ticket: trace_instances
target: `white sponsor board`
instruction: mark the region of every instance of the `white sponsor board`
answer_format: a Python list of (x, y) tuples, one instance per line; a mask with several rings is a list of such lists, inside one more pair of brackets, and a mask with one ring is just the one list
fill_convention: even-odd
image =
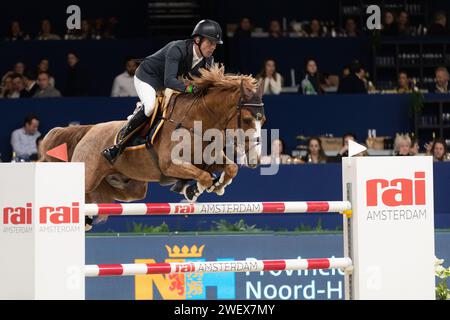
[(84, 163), (0, 163), (0, 273), (0, 299), (84, 299), (85, 293), (83, 268), (85, 259), (84, 254)]
[(434, 237), (433, 176), (433, 163), (431, 157), (357, 157), (343, 159), (343, 198), (352, 201), (353, 214), (350, 219), (344, 218), (344, 227), (345, 255), (351, 258), (354, 264), (353, 274), (347, 278), (347, 289), (352, 299), (435, 299), (435, 285), (434, 266), (435, 262)]

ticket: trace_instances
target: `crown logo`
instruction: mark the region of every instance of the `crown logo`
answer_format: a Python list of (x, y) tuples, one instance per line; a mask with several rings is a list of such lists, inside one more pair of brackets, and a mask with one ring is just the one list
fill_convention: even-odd
[(165, 245), (167, 251), (170, 258), (188, 258), (201, 257), (203, 252), (204, 246), (206, 245), (202, 245), (198, 248), (195, 244), (190, 248), (184, 244), (180, 250), (180, 246), (174, 245), (172, 249), (169, 245)]

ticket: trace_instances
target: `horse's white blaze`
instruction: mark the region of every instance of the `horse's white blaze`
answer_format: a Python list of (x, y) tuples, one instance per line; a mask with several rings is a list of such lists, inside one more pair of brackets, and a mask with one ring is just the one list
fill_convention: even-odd
[(261, 122), (260, 120), (256, 120), (255, 126), (256, 128), (255, 137), (254, 143), (256, 143), (256, 150), (258, 162), (259, 162), (261, 155), (262, 150), (262, 146), (261, 139), (262, 139), (261, 134)]
[(254, 129), (250, 129), (249, 142), (249, 151), (248, 158), (247, 160), (249, 165), (253, 165), (253, 166), (258, 164), (260, 160), (262, 151), (261, 138), (261, 121), (259, 120), (255, 120), (255, 127)]

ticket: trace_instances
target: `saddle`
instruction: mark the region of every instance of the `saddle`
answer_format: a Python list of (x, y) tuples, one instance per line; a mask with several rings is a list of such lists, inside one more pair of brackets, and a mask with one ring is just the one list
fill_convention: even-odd
[[(133, 151), (143, 149), (149, 147), (153, 145), (159, 132), (163, 125), (166, 120), (166, 116), (168, 111), (171, 100), (175, 98), (180, 92), (170, 89), (166, 89), (162, 92), (159, 92), (155, 101), (154, 110), (152, 115), (149, 121), (140, 129), (125, 143), (125, 147), (124, 151)], [(119, 142), (118, 141), (118, 133), (115, 138), (115, 143)]]

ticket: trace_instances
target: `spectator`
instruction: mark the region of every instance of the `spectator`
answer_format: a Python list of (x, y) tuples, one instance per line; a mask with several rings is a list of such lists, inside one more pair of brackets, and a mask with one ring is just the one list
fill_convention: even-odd
[(316, 19), (312, 19), (309, 26), (309, 31), (308, 36), (311, 37), (319, 37), (323, 36), (323, 33), (322, 28), (319, 22), (320, 21)]
[(280, 23), (276, 20), (272, 20), (270, 23), (269, 28), (269, 37), (274, 38), (278, 38), (282, 37), (282, 31)]
[(237, 29), (236, 30), (234, 34), (234, 38), (238, 39), (243, 38), (247, 38), (251, 37), (251, 23), (249, 18), (245, 17), (243, 18), (242, 18)]
[(14, 73), (12, 76), (13, 90), (9, 98), (20, 98), (20, 96), (23, 89), (24, 91), (24, 83), (23, 76), (17, 73)]
[(68, 53), (68, 64), (69, 68), (64, 93), (65, 96), (84, 96), (88, 94), (88, 77), (80, 64), (78, 56), (74, 53)]
[(258, 79), (263, 81), (264, 85), (264, 94), (267, 95), (275, 94), (276, 95), (280, 94), (282, 89), (283, 79), (281, 75), (276, 71), (276, 62), (272, 59), (267, 59), (264, 63), (263, 67), (260, 73), (255, 77)]
[(430, 144), (426, 144), (425, 146), (427, 151), (427, 155), (431, 155), (433, 156), (433, 160), (438, 162), (447, 161), (447, 146), (445, 140), (441, 138), (436, 138), (430, 146)]
[(345, 133), (342, 139), (342, 147), (338, 153), (337, 156), (339, 158), (348, 156), (348, 150), (349, 140), (356, 142), (356, 135), (352, 133)]
[(411, 140), (408, 134), (397, 134), (397, 135), (394, 142), (394, 155), (397, 156), (408, 156), (410, 155), (411, 145)]
[(435, 72), (435, 83), (433, 83), (429, 89), (429, 92), (434, 93), (449, 93), (450, 88), (449, 83), (449, 75), (448, 70), (443, 65), (442, 67), (438, 67)]
[(261, 164), (265, 165), (270, 164), (286, 164), (290, 162), (291, 158), (288, 154), (283, 154), (284, 148), (284, 142), (280, 139), (275, 139), (272, 141), (271, 148), (271, 153), (272, 154), (261, 157)]
[(429, 29), (428, 35), (444, 36), (449, 34), (447, 27), (446, 14), (442, 11), (438, 11), (434, 16), (434, 20)]
[(338, 79), (336, 75), (331, 75), (327, 73), (321, 73), (320, 76), (320, 87), (322, 91), (322, 92), (326, 93), (331, 92), (335, 92), (337, 91)]
[(51, 72), (49, 66), (49, 60), (44, 58), (43, 60), (42, 58), (38, 65), (37, 70), (37, 74), (41, 73), (39, 72), (44, 72), (48, 73), (50, 78), (49, 77), (50, 86), (55, 87), (55, 80), (51, 74)]
[(350, 74), (346, 77), (341, 80), (338, 89), (338, 93), (349, 93), (353, 94), (360, 93), (367, 93), (367, 89), (366, 89), (364, 81), (362, 80), (364, 76), (364, 70), (358, 61), (354, 61), (350, 68)]
[(397, 21), (397, 32), (399, 36), (409, 36), (410, 34), (409, 20), (409, 16), (407, 12), (405, 11), (400, 11)]
[(24, 123), (24, 127), (14, 130), (11, 136), (11, 141), (12, 149), (16, 156), (27, 161), (31, 155), (37, 152), (36, 139), (41, 136), (40, 132), (38, 130), (39, 124), (39, 120), (37, 116), (31, 114), (26, 117)]
[(104, 30), (103, 34), (103, 38), (106, 39), (115, 39), (117, 36), (117, 31), (118, 21), (116, 17), (109, 17)]
[(357, 26), (355, 20), (352, 18), (347, 18), (345, 22), (344, 31), (344, 35), (348, 37), (355, 37), (359, 35), (359, 33), (357, 30)]
[(1, 97), (4, 98), (10, 98), (10, 97), (13, 92), (13, 85), (12, 76), (10, 75), (5, 75), (3, 78), (1, 92)]
[(385, 11), (383, 19), (382, 29), (381, 34), (387, 36), (394, 36), (398, 34), (397, 26), (395, 22), (395, 18), (394, 15), (391, 11)]
[(26, 68), (24, 63), (22, 62), (18, 62), (14, 65), (13, 72), (21, 75), (25, 74), (24, 73)]
[(349, 65), (345, 65), (342, 70), (342, 78), (346, 78), (350, 73), (350, 67)]
[(21, 30), (20, 24), (18, 21), (14, 21), (11, 23), (11, 27), (9, 32), (5, 40), (10, 41), (24, 40), (28, 40), (30, 39), (29, 35), (25, 33)]
[(36, 76), (33, 72), (29, 71), (26, 71), (23, 77), (24, 83), (24, 89), (21, 91), (20, 96), (22, 98), (30, 98), (34, 96), (39, 89), (39, 87), (36, 81)]
[(317, 65), (314, 59), (307, 57), (305, 65), (305, 75), (302, 81), (299, 89), (303, 94), (308, 95), (316, 95), (322, 93), (322, 90), (320, 86), (319, 75)]
[[(370, 92), (374, 90), (374, 88), (370, 88), (374, 86), (372, 84), (369, 80), (369, 76), (365, 69), (361, 67), (361, 72), (360, 70), (359, 78), (363, 81), (366, 91)], [(370, 89), (372, 90), (369, 90)]]
[(39, 89), (38, 89), (33, 97), (36, 98), (61, 97), (61, 93), (56, 89), (50, 85), (49, 76), (50, 75), (46, 72), (40, 72), (38, 78), (38, 83)]
[(413, 91), (410, 86), (410, 82), (407, 73), (402, 71), (403, 72), (399, 72), (398, 79), (398, 84), (397, 93), (403, 94), (404, 93), (410, 93)]
[(308, 141), (307, 146), (308, 144), (307, 154), (301, 159), (306, 163), (311, 163), (315, 164), (322, 163), (326, 163), (327, 161), (327, 157), (322, 147), (321, 141), (319, 138), (315, 137), (311, 137)]
[(132, 96), (133, 97), (138, 96), (134, 84), (134, 75), (138, 65), (136, 61), (132, 59), (127, 59), (125, 67), (126, 70), (115, 78), (113, 84), (111, 95), (113, 97), (128, 97)]
[(42, 154), (42, 143), (43, 137), (41, 134), (36, 140), (36, 146), (37, 152), (32, 154), (29, 158), (29, 161), (32, 162), (36, 162), (41, 158)]
[(102, 39), (103, 35), (103, 23), (104, 25), (103, 19), (99, 18), (98, 18), (95, 20), (94, 27), (92, 30), (92, 39), (98, 40)]
[(419, 155), (420, 152), (419, 141), (417, 138), (411, 138), (411, 144), (410, 155), (415, 156)]
[(75, 29), (67, 30), (67, 32), (64, 38), (67, 40), (84, 40), (91, 39), (91, 30), (89, 21), (85, 19), (84, 18), (81, 22), (81, 28), (79, 29)]
[(80, 39), (84, 40), (91, 39), (92, 36), (91, 31), (91, 26), (89, 21), (85, 19), (81, 21), (81, 30)]
[(290, 22), (291, 32), (290, 36), (295, 37), (308, 37), (309, 27), (304, 30), (303, 27), (303, 23), (299, 22), (295, 19)]
[(40, 40), (59, 40), (61, 39), (59, 35), (52, 33), (52, 29), (50, 21), (47, 19), (45, 19), (41, 21), (41, 32), (40, 30), (38, 37), (35, 39)]

